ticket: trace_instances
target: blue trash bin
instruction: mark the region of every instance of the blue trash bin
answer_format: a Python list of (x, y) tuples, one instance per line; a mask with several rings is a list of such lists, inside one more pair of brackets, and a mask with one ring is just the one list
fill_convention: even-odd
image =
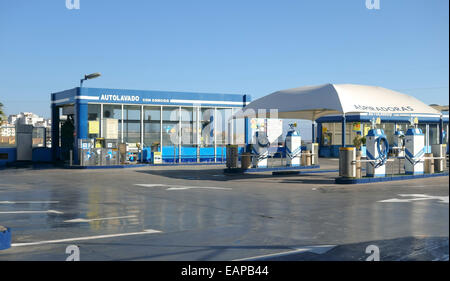
[(0, 250), (4, 250), (10, 248), (11, 246), (11, 232), (10, 228), (6, 228), (6, 230), (0, 226)]

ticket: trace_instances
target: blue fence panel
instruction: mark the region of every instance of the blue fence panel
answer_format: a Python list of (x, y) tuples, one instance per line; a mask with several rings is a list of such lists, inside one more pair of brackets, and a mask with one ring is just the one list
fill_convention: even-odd
[(202, 147), (204, 148), (200, 148), (200, 162), (214, 162), (214, 147)]
[(51, 148), (47, 148), (41, 147), (43, 148), (34, 148), (32, 151), (32, 161), (35, 162), (52, 162), (52, 155)]
[[(15, 162), (17, 158), (17, 152), (16, 148), (0, 148), (0, 154), (2, 154), (2, 157), (0, 157), (0, 166), (5, 166), (7, 162), (8, 163)], [(1, 159), (1, 158), (5, 158), (6, 159)]]
[(339, 148), (342, 147), (338, 145), (335, 145), (331, 146), (331, 157), (335, 158), (339, 158)]
[(182, 146), (181, 149), (181, 162), (196, 162), (197, 160), (197, 148), (195, 147)]
[(329, 146), (320, 146), (319, 151), (319, 157), (330, 158), (331, 156), (331, 147)]

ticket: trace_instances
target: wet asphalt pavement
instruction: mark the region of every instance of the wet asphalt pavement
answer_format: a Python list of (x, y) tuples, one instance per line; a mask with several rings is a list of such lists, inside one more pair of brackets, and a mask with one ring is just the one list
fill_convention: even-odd
[[(335, 172), (318, 173), (284, 176), (273, 176), (269, 173), (242, 175), (223, 175), (223, 166), (210, 166), (148, 167), (128, 169), (75, 170), (53, 168), (43, 169), (0, 169), (0, 224), (12, 228), (12, 248), (0, 252), (0, 260), (65, 260), (68, 255), (65, 250), (68, 245), (77, 245), (80, 249), (80, 260), (352, 260), (364, 260), (372, 254), (365, 249), (370, 245), (378, 246), (380, 260), (448, 260), (449, 248), (449, 177), (441, 177), (383, 183), (355, 185), (334, 185)], [(337, 169), (337, 161), (321, 159), (321, 170)]]

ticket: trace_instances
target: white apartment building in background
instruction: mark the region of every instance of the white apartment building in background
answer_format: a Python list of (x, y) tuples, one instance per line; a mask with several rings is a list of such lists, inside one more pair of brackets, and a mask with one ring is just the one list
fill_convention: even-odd
[(35, 127), (42, 127), (46, 128), (49, 133), (51, 129), (51, 119), (46, 119), (35, 114), (30, 112), (22, 112), (18, 114), (9, 115), (7, 121), (6, 120), (0, 124), (0, 137), (15, 137), (15, 128), (17, 124), (32, 125)]
[(9, 115), (8, 119), (8, 123), (13, 126), (17, 124), (30, 125), (32, 125), (36, 127), (48, 127), (51, 121), (35, 114), (30, 112), (21, 112), (20, 114), (14, 115)]
[(14, 126), (6, 125), (1, 125), (0, 128), (0, 136), (5, 137), (11, 137), (15, 136), (15, 128)]

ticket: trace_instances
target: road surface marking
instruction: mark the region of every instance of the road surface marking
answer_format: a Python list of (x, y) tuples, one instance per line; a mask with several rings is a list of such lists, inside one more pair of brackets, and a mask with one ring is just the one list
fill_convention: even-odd
[(128, 218), (136, 218), (136, 215), (130, 215), (130, 216), (112, 217), (100, 218), (90, 219), (80, 218), (69, 220), (64, 221), (64, 222), (69, 223), (88, 222), (94, 221), (109, 220), (117, 219)]
[(398, 194), (398, 196), (405, 197), (416, 197), (414, 198), (407, 198), (401, 199), (395, 198), (377, 201), (377, 202), (386, 203), (401, 203), (417, 201), (430, 200), (439, 200), (439, 202), (449, 204), (449, 196), (432, 196), (424, 194)]
[(54, 204), (59, 203), (59, 201), (0, 201), (0, 204)]
[(224, 190), (232, 190), (232, 188), (218, 187), (211, 187), (191, 186), (176, 185), (158, 184), (136, 184), (134, 185), (145, 187), (169, 187), (165, 190), (179, 190), (198, 189), (205, 189)]
[(215, 187), (207, 187), (189, 186), (173, 186), (165, 190), (179, 190), (196, 189), (207, 189), (224, 190), (231, 190), (231, 188)]
[(62, 214), (64, 213), (59, 211), (53, 210), (47, 210), (43, 211), (6, 211), (0, 212), (0, 214), (29, 214), (46, 213)]
[(320, 245), (316, 246), (310, 246), (294, 249), (291, 251), (281, 252), (272, 254), (264, 255), (257, 256), (240, 259), (234, 260), (232, 261), (238, 261), (255, 260), (263, 258), (270, 258), (286, 256), (293, 254), (299, 253), (310, 252), (318, 254), (323, 254), (327, 252), (336, 247), (336, 245)]
[(116, 234), (103, 235), (93, 236), (81, 237), (64, 239), (56, 240), (41, 241), (37, 242), (21, 243), (12, 243), (11, 245), (12, 247), (29, 246), (37, 245), (50, 244), (69, 242), (78, 241), (101, 239), (119, 237), (129, 236), (142, 235), (149, 234), (162, 233), (162, 231), (155, 230), (151, 229), (146, 229), (145, 231), (139, 232)]

